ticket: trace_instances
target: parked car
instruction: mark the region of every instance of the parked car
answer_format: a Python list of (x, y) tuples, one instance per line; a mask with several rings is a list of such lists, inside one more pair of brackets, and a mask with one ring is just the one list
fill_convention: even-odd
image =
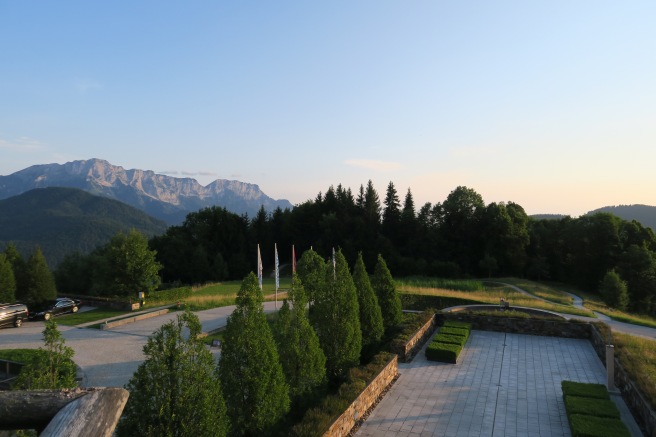
[(67, 313), (75, 313), (78, 311), (81, 301), (76, 299), (66, 298), (58, 298), (52, 301), (48, 301), (44, 304), (35, 306), (29, 316), (30, 319), (39, 319), (48, 320), (55, 316)]
[(8, 326), (21, 327), (23, 320), (28, 319), (29, 313), (28, 309), (26, 305), (17, 303), (15, 304), (0, 304), (0, 327)]

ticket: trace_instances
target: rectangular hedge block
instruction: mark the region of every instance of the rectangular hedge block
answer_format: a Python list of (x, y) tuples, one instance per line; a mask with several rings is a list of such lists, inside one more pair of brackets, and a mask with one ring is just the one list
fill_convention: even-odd
[(446, 326), (447, 327), (444, 326), (439, 329), (439, 333), (453, 335), (458, 335), (463, 336), (468, 339), (470, 333), (468, 329), (450, 327)]
[(471, 323), (467, 322), (458, 321), (452, 320), (446, 320), (443, 326), (446, 327), (457, 328), (471, 330)]
[(443, 343), (435, 342), (431, 342), (428, 346), (426, 350), (426, 355), (427, 359), (433, 361), (437, 361), (455, 364), (457, 361), (458, 356), (462, 349), (462, 346), (455, 344)]
[(631, 435), (624, 423), (618, 419), (614, 419), (583, 415), (571, 415), (569, 419), (571, 431), (573, 437), (630, 437)]
[(580, 397), (576, 396), (566, 395), (564, 398), (567, 414), (572, 415), (576, 414), (610, 418), (620, 419), (620, 413), (615, 404), (612, 400)]
[(461, 345), (459, 346), (464, 346), (468, 338), (458, 335), (454, 335), (442, 333), (440, 332), (434, 337), (433, 342), (443, 343), (456, 344)]
[(561, 385), (563, 394), (564, 397), (568, 395), (573, 396), (602, 399), (610, 399), (607, 389), (603, 384), (598, 384), (584, 383), (569, 381), (562, 381)]

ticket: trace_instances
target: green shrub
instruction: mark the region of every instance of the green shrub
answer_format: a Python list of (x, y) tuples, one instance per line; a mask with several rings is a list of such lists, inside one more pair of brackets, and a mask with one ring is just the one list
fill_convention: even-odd
[(426, 356), (427, 360), (445, 362), (455, 364), (460, 353), (462, 349), (462, 346), (456, 344), (452, 344), (435, 342), (431, 342), (428, 346), (426, 350)]
[(596, 384), (584, 383), (569, 381), (562, 381), (561, 385), (563, 394), (563, 396), (568, 396), (566, 395), (582, 397), (604, 399), (611, 399), (606, 388), (603, 384)]
[(160, 291), (150, 292), (146, 297), (146, 302), (155, 303), (168, 303), (180, 301), (190, 297), (192, 293), (191, 287), (182, 287)]
[(468, 329), (459, 328), (455, 328), (446, 326), (445, 328), (444, 326), (440, 328), (439, 333), (442, 334), (461, 336), (465, 337), (465, 339), (468, 339), (470, 332)]
[(457, 328), (471, 330), (472, 326), (471, 323), (467, 322), (452, 320), (445, 320), (443, 327)]
[(573, 437), (630, 437), (631, 435), (622, 420), (576, 414), (569, 417), (570, 426)]
[(433, 341), (434, 342), (440, 343), (457, 344), (461, 346), (464, 346), (467, 340), (467, 338), (463, 336), (457, 335), (446, 334), (439, 332), (435, 337)]
[(567, 395), (564, 397), (566, 409), (568, 415), (578, 414), (619, 419), (621, 414), (612, 400), (582, 397)]

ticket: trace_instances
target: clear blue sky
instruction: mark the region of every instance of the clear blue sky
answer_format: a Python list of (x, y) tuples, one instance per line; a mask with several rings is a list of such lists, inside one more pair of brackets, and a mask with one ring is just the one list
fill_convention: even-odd
[(402, 200), (409, 187), (417, 204), (442, 202), (459, 184), (475, 189), (487, 202), (514, 201), (530, 213), (561, 213), (576, 216), (601, 206), (640, 203), (656, 205), (656, 3), (652, 1), (294, 1), (40, 1), (0, 0), (0, 175), (6, 175), (33, 165), (102, 157), (115, 165), (195, 178), (205, 185), (218, 177), (256, 183), (270, 196), (300, 203), (339, 183), (356, 191), (371, 178), (382, 198), (389, 180), (394, 183)]

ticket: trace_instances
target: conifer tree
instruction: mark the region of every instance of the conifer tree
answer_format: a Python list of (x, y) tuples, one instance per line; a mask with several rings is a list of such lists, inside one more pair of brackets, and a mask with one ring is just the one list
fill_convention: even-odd
[(377, 296), (383, 318), (383, 321), (386, 332), (400, 323), (402, 319), (402, 309), (400, 299), (396, 290), (393, 278), (382, 256), (378, 254), (377, 262), (372, 280), (372, 286)]
[(353, 279), (358, 297), (360, 321), (360, 325), (362, 333), (362, 347), (364, 353), (378, 344), (384, 333), (384, 328), (381, 310), (376, 296), (372, 287), (363, 259), (362, 253), (360, 251), (353, 270)]
[(65, 345), (65, 340), (58, 329), (55, 321), (47, 320), (43, 332), (44, 347), (39, 348), (39, 354), (21, 370), (16, 383), (16, 388), (33, 390), (40, 389), (57, 389), (74, 388), (77, 384), (75, 380), (76, 374), (75, 364), (72, 360), (74, 353), (73, 349)]
[(325, 270), (325, 280), (323, 289), (316, 295), (314, 307), (314, 325), (322, 348), (326, 356), (326, 369), (329, 380), (334, 383), (339, 382), (344, 376), (347, 370), (359, 363), (362, 341), (362, 335), (359, 318), (359, 306), (354, 284), (345, 258), (340, 249), (335, 256), (335, 266), (333, 270), (332, 262)]
[(307, 310), (307, 300), (301, 281), (296, 273), (292, 278), (292, 284), (288, 293), (289, 301), (285, 300), (278, 314), (278, 318), (275, 325), (274, 334), (278, 347), (281, 363), (286, 380), (290, 388), (290, 396), (295, 403), (301, 403), (312, 395), (315, 390), (324, 382), (326, 371), (325, 366), (326, 358), (320, 346), (318, 336), (308, 321)]
[(126, 387), (130, 391), (130, 396), (117, 429), (117, 436), (225, 436), (229, 428), (225, 404), (214, 358), (199, 338), (201, 331), (201, 325), (197, 316), (187, 310), (184, 314), (178, 315), (176, 322), (171, 321), (158, 329), (144, 347), (146, 359), (139, 367)]
[(0, 303), (13, 303), (16, 299), (15, 293), (16, 287), (15, 279), (12, 266), (4, 253), (0, 253)]
[(277, 423), (289, 410), (290, 405), (288, 384), (286, 384), (277, 349), (263, 310), (263, 296), (258, 284), (257, 276), (251, 272), (243, 281), (237, 297), (236, 308), (228, 319), (224, 335), (218, 369), (223, 387), (228, 413), (234, 435), (264, 435), (271, 434)]
[(55, 299), (57, 294), (54, 276), (50, 270), (40, 248), (37, 247), (35, 251), (27, 261), (25, 271), (25, 285), (24, 294), (21, 298), (29, 305), (37, 304), (49, 300)]
[(15, 282), (15, 298), (16, 300), (25, 302), (26, 277), (25, 273), (26, 269), (26, 263), (22, 256), (13, 243), (9, 243), (6, 247), (4, 253), (6, 255), (6, 259), (11, 266)]
[(314, 305), (315, 299), (315, 295), (323, 289), (325, 278), (325, 270), (326, 266), (322, 257), (315, 251), (311, 249), (304, 251), (297, 264), (297, 269), (300, 281), (303, 285), (307, 298), (311, 308), (310, 313), (311, 321), (313, 316), (312, 306)]

